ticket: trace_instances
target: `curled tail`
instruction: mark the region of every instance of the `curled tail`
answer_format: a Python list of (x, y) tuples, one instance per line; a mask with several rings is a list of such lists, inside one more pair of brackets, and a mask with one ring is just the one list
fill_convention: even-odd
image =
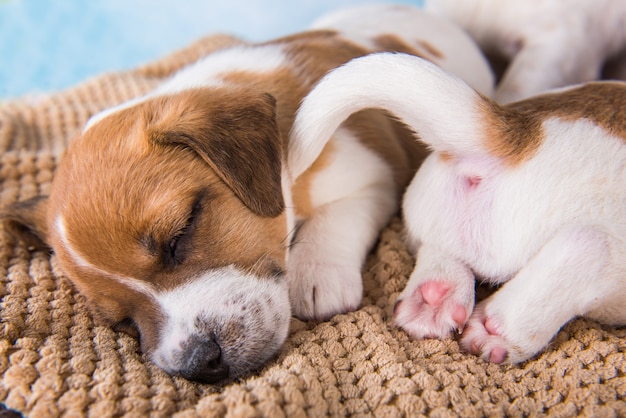
[(293, 179), (303, 173), (317, 158), (337, 128), (353, 113), (369, 108), (377, 108), (387, 110), (419, 134), (421, 140), (435, 150), (452, 154), (474, 155), (486, 153), (481, 139), (485, 128), (485, 99), (462, 80), (447, 73), (428, 61), (414, 56), (394, 53), (377, 53), (353, 60), (327, 74), (304, 100), (299, 110), (291, 133), (288, 164)]

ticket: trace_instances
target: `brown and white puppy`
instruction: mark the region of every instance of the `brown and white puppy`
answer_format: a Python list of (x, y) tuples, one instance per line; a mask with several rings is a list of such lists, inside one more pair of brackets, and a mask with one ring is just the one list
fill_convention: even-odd
[(316, 30), (261, 44), (238, 46), (216, 52), (181, 71), (150, 94), (95, 115), (78, 138), (70, 144), (56, 171), (50, 196), (15, 205), (7, 214), (9, 227), (31, 229), (53, 249), (63, 270), (87, 298), (96, 314), (108, 324), (132, 324), (140, 332), (142, 350), (159, 366), (170, 373), (208, 382), (239, 376), (263, 365), (279, 348), (286, 337), (292, 312), (300, 317), (322, 319), (357, 308), (362, 297), (361, 266), (378, 233), (398, 207), (400, 195), (426, 151), (415, 144), (410, 131), (380, 111), (363, 111), (350, 118), (306, 169), (293, 178), (284, 163), (291, 153), (287, 138), (300, 101), (325, 72), (374, 50), (399, 50), (423, 56), (459, 74), (488, 95), (492, 87), (492, 75), (477, 46), (457, 27), (412, 7), (374, 6), (332, 15), (315, 25)]
[(503, 104), (532, 96), (548, 89), (601, 79), (606, 63), (610, 64), (606, 76), (626, 80), (626, 2), (609, 0), (425, 0), (425, 9), (445, 16), (463, 27), (488, 54), (502, 57), (510, 62), (495, 93), (495, 99)]
[[(463, 330), (461, 343), (468, 350), (494, 362), (522, 362), (543, 349), (563, 325), (580, 314), (613, 325), (626, 325), (626, 83), (600, 82), (565, 89), (504, 106), (487, 99), (458, 78), (417, 57), (400, 54), (379, 53), (354, 60), (326, 76), (304, 100), (294, 124), (289, 165), (296, 173), (309, 165), (335, 130), (348, 116), (365, 108), (386, 109), (410, 126), (434, 151), (424, 162), (406, 192), (403, 207), (408, 238), (416, 254), (417, 264), (395, 306), (394, 321), (414, 338), (445, 337), (454, 329)], [(475, 307), (475, 278), (503, 286), (495, 294)]]

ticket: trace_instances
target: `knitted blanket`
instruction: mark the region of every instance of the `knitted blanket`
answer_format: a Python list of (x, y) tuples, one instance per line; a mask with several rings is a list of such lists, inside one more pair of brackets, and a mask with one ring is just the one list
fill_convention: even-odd
[[(411, 341), (404, 332), (391, 326), (391, 310), (414, 265), (402, 239), (402, 221), (397, 217), (387, 225), (363, 269), (365, 294), (361, 309), (320, 323), (292, 320), (289, 338), (277, 357), (257, 373), (223, 385), (204, 385), (169, 376), (145, 359), (135, 338), (94, 324), (81, 297), (59, 269), (55, 257), (43, 252), (30, 252), (26, 246), (0, 229), (0, 401), (9, 408), (33, 417), (70, 416), (240, 417), (403, 416), (471, 417), (486, 416), (626, 416), (626, 329), (607, 327), (582, 319), (569, 322), (539, 356), (519, 365), (494, 365), (461, 351), (456, 336), (441, 340)], [(215, 49), (239, 43), (238, 39), (216, 34), (161, 60), (132, 71), (99, 76), (65, 92), (0, 104), (0, 206), (48, 192), (55, 167), (65, 146), (94, 112), (146, 92), (178, 68)]]

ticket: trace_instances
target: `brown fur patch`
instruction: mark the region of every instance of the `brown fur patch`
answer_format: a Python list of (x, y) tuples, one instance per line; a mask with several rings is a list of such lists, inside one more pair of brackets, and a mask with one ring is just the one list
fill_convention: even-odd
[(9, 233), (14, 236), (18, 237), (27, 244), (29, 248), (41, 250), (45, 250), (48, 248), (49, 236), (49, 231), (46, 218), (47, 206), (47, 198), (43, 197), (36, 197), (25, 201), (17, 202), (5, 208), (0, 211), (0, 219)]
[(453, 155), (449, 153), (444, 151), (445, 152), (440, 152), (439, 155), (440, 160), (445, 163), (450, 162), (454, 160), (454, 156)]
[(543, 141), (542, 122), (549, 118), (559, 118), (566, 121), (585, 119), (592, 121), (613, 135), (620, 137), (626, 142), (626, 84), (620, 83), (602, 82), (604, 83), (591, 83), (584, 86), (560, 92), (545, 94), (504, 106), (498, 105), (488, 99), (484, 99), (484, 109), (482, 113), (487, 115), (487, 146), (492, 154), (504, 159), (511, 165), (516, 165), (533, 156)]
[(435, 47), (435, 46), (428, 42), (424, 40), (419, 40), (418, 43), (425, 50), (426, 50), (428, 55), (434, 59), (441, 59), (445, 58), (444, 53)]
[(314, 209), (310, 194), (311, 187), (313, 180), (318, 173), (326, 168), (330, 164), (334, 150), (333, 142), (328, 142), (314, 163), (296, 180), (292, 189), (292, 197), (295, 208), (296, 215), (302, 218), (310, 218), (314, 213)]
[(253, 89), (271, 94), (276, 100), (276, 111), (279, 129), (285, 145), (297, 110), (303, 98), (318, 81), (329, 71), (347, 62), (356, 57), (366, 55), (369, 51), (357, 45), (342, 38), (335, 31), (310, 31), (281, 38), (260, 45), (267, 45), (284, 44), (285, 52), (290, 60), (289, 66), (267, 73), (262, 73), (251, 71), (233, 71), (220, 76), (224, 81), (246, 89)]
[(322, 29), (320, 30), (313, 30), (300, 32), (293, 34), (291, 34), (281, 37), (265, 42), (258, 44), (261, 45), (288, 44), (300, 43), (304, 42), (305, 43), (312, 42), (310, 41), (316, 42), (322, 39), (335, 39), (339, 35), (337, 31), (331, 30)]
[(242, 89), (252, 89), (258, 91), (263, 91), (271, 95), (276, 99), (276, 120), (282, 143), (282, 148), (286, 150), (288, 134), (294, 119), (297, 108), (300, 102), (307, 92), (307, 85), (303, 85), (302, 80), (289, 68), (284, 68), (271, 73), (258, 73), (250, 71), (235, 71), (222, 75), (222, 79), (226, 82), (234, 86), (241, 86)]
[(374, 38), (374, 43), (379, 49), (383, 51), (405, 53), (417, 56), (425, 59), (429, 59), (428, 54), (423, 54), (415, 48), (415, 46), (408, 43), (402, 38), (396, 35), (392, 34), (386, 34)]
[(354, 58), (365, 55), (370, 51), (358, 45), (335, 34), (331, 31), (313, 31), (307, 36), (296, 37), (297, 41), (285, 45), (285, 50), (293, 66), (292, 71), (300, 76), (298, 78), (307, 92), (329, 71), (349, 61)]
[(626, 84), (619, 82), (595, 82), (573, 89), (558, 93), (545, 94), (525, 101), (511, 104), (509, 107), (522, 114), (533, 114), (542, 119), (550, 117), (558, 117), (565, 120), (572, 121), (578, 119), (589, 119), (612, 134), (626, 140)]
[(509, 106), (505, 107), (499, 105), (489, 99), (485, 99), (484, 103), (485, 109), (482, 113), (487, 115), (485, 138), (488, 151), (492, 154), (507, 161), (508, 164), (516, 165), (532, 156), (539, 147), (543, 138), (543, 134), (541, 124), (541, 120), (532, 115), (517, 112)]
[(281, 164), (283, 152), (282, 140), (276, 121), (275, 100), (270, 94), (249, 89), (230, 88), (199, 88), (152, 100), (142, 105), (147, 115), (152, 115), (153, 119), (146, 128), (148, 136), (152, 142), (166, 146), (176, 144), (190, 147), (208, 163), (219, 176), (252, 211), (263, 216), (277, 216), (283, 212), (284, 204), (281, 186)]
[(388, 162), (393, 171), (397, 190), (401, 191), (411, 179), (424, 158), (428, 155), (429, 151), (406, 126), (392, 118), (387, 112), (370, 109), (353, 114), (345, 123), (348, 128), (355, 132), (364, 144)]
[(79, 266), (64, 251), (59, 251), (58, 255), (64, 267), (64, 273), (70, 277), (77, 288), (88, 300), (88, 307), (97, 325), (116, 327), (121, 324), (120, 330), (134, 335), (140, 333), (142, 350), (149, 353), (159, 342), (159, 330), (165, 319), (159, 307), (156, 302), (142, 293), (116, 283), (108, 276), (104, 276), (93, 271)]

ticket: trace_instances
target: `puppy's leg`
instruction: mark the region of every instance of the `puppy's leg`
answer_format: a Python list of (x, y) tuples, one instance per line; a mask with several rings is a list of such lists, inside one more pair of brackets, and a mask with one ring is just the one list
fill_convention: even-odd
[(608, 319), (615, 324), (626, 322), (626, 273), (625, 268), (626, 254), (622, 243), (599, 228), (591, 227), (580, 227), (563, 231), (552, 238), (520, 272), (492, 296), (478, 305), (470, 319), (462, 337), (462, 344), (465, 349), (495, 363), (524, 361), (537, 353), (546, 346), (563, 325), (576, 316), (594, 313), (597, 318)]
[(361, 269), (366, 256), (378, 233), (389, 215), (380, 209), (378, 200), (367, 196), (359, 198), (347, 198), (326, 205), (318, 210), (315, 215), (300, 227), (289, 256), (287, 269), (288, 273), (291, 305), (295, 315), (304, 319), (324, 320), (336, 314), (357, 309), (362, 299), (362, 282)]
[(361, 270), (367, 254), (381, 229), (395, 210), (395, 203), (388, 190), (378, 190), (379, 195), (365, 195), (341, 199), (325, 205), (317, 210), (314, 216), (303, 224), (298, 231), (288, 259), (287, 267), (291, 305), (295, 315), (303, 319), (325, 320), (336, 314), (357, 309), (361, 302), (363, 288)]
[(309, 200), (314, 210), (299, 228), (292, 245), (287, 262), (287, 273), (292, 310), (295, 315), (304, 319), (323, 319), (358, 308), (362, 298), (362, 281), (361, 268), (380, 231), (398, 208), (398, 187), (394, 179), (394, 172), (387, 162), (365, 145), (348, 129), (341, 127), (334, 133), (332, 145), (324, 149), (324, 169), (318, 171), (308, 182)]
[(462, 330), (464, 325), (473, 309), (474, 301), (474, 275), (466, 266), (438, 249), (423, 244), (418, 251), (416, 268), (411, 275), (408, 284), (398, 299), (394, 308), (394, 323), (405, 330), (413, 338), (421, 338), (428, 337), (443, 338), (455, 329)]

